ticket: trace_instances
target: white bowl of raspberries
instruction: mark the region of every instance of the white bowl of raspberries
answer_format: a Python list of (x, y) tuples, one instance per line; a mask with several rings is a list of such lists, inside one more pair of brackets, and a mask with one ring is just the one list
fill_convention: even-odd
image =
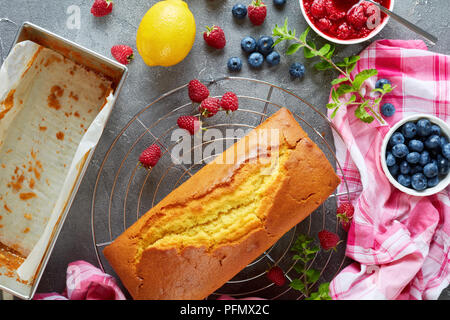
[(383, 141), (380, 155), (382, 168), (386, 176), (394, 187), (408, 194), (416, 196), (429, 196), (437, 193), (447, 188), (450, 184), (450, 175), (449, 171), (450, 163), (450, 128), (448, 124), (442, 120), (433, 116), (422, 114), (417, 114), (403, 119), (394, 125), (386, 135)]
[[(388, 22), (389, 16), (382, 12), (377, 6), (366, 1), (352, 0), (299, 0), (301, 10), (304, 17), (311, 28), (322, 37), (329, 41), (340, 44), (354, 44), (363, 42), (369, 40), (381, 31)], [(394, 0), (374, 0), (391, 11), (394, 6)]]

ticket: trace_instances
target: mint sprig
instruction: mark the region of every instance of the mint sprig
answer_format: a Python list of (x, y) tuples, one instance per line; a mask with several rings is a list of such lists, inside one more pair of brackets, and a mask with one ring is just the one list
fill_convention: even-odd
[(295, 260), (294, 269), (299, 275), (299, 277), (291, 281), (290, 287), (303, 293), (307, 300), (330, 300), (328, 291), (329, 283), (324, 283), (320, 285), (317, 292), (310, 292), (311, 288), (320, 278), (320, 271), (310, 268), (309, 264), (314, 258), (316, 254), (320, 250), (319, 246), (314, 245), (314, 240), (306, 235), (300, 234), (290, 249), (295, 253), (292, 259)]
[[(283, 26), (275, 25), (271, 35), (275, 38), (274, 46), (284, 41), (293, 41), (286, 51), (287, 56), (294, 54), (303, 47), (304, 58), (310, 59), (318, 57), (321, 61), (314, 65), (315, 69), (321, 71), (330, 69), (334, 69), (339, 72), (340, 77), (335, 79), (331, 82), (332, 87), (331, 98), (332, 102), (328, 103), (326, 107), (332, 110), (331, 118), (334, 118), (339, 108), (355, 105), (357, 106), (354, 113), (357, 118), (364, 122), (369, 123), (377, 119), (381, 125), (386, 123), (380, 114), (380, 104), (385, 94), (390, 92), (394, 89), (390, 84), (385, 84), (382, 89), (374, 89), (369, 94), (367, 99), (366, 94), (362, 89), (364, 82), (369, 79), (378, 75), (377, 69), (367, 69), (360, 72), (353, 77), (349, 74), (354, 70), (357, 62), (361, 59), (358, 55), (343, 58), (339, 63), (332, 60), (334, 53), (336, 47), (332, 44), (326, 43), (322, 47), (318, 48), (315, 43), (307, 39), (310, 29), (309, 27), (297, 38), (295, 29), (289, 29), (288, 24), (288, 19), (286, 19)], [(350, 94), (349, 98), (345, 100), (340, 100), (346, 94)]]

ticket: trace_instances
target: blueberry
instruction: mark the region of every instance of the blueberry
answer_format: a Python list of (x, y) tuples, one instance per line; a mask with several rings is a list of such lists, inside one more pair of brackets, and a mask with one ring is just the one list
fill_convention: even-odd
[(391, 137), (389, 140), (389, 144), (392, 146), (395, 146), (397, 144), (403, 144), (405, 141), (405, 139), (402, 133), (398, 132), (395, 132)]
[(406, 160), (408, 163), (415, 164), (419, 163), (420, 157), (420, 153), (418, 152), (411, 152), (406, 156)]
[(285, 4), (286, 2), (286, 0), (273, 0), (274, 5), (279, 6), (281, 6)]
[(260, 68), (264, 61), (264, 58), (262, 54), (258, 52), (254, 52), (249, 56), (248, 61), (249, 65), (254, 68)]
[(386, 165), (388, 166), (392, 166), (396, 164), (396, 160), (394, 156), (393, 156), (391, 152), (387, 152), (386, 157)]
[(262, 36), (258, 39), (257, 44), (257, 51), (265, 56), (266, 56), (273, 51), (274, 48), (273, 47), (274, 41), (272, 37), (268, 36)]
[(269, 65), (274, 66), (279, 64), (281, 58), (279, 53), (275, 51), (274, 51), (267, 55), (266, 60)]
[(243, 4), (235, 4), (232, 8), (232, 12), (233, 16), (240, 19), (245, 18), (245, 17), (247, 14), (247, 7)]
[(424, 166), (423, 171), (424, 175), (428, 178), (432, 178), (438, 175), (438, 168), (437, 164), (433, 163), (428, 163), (428, 164)]
[(392, 149), (392, 153), (395, 157), (400, 158), (402, 158), (406, 156), (409, 152), (408, 148), (405, 144), (401, 143), (394, 145), (394, 147)]
[(450, 143), (448, 143), (442, 146), (442, 154), (445, 158), (450, 159)]
[(297, 78), (301, 78), (303, 77), (305, 72), (305, 68), (303, 64), (298, 62), (296, 62), (292, 64), (289, 69), (289, 73), (290, 73), (292, 77)]
[(441, 134), (441, 128), (437, 125), (433, 124), (431, 127), (431, 133), (432, 135), (436, 135), (440, 136)]
[(417, 132), (417, 127), (415, 123), (411, 122), (408, 122), (404, 124), (402, 128), (402, 132), (405, 137), (409, 139), (414, 138)]
[(253, 37), (248, 36), (244, 38), (243, 38), (241, 42), (241, 47), (245, 53), (251, 53), (255, 51), (257, 46), (256, 41)]
[(390, 80), (386, 79), (380, 79), (376, 82), (375, 87), (378, 89), (383, 89), (383, 86), (386, 84), (392, 85)]
[(388, 167), (388, 169), (392, 176), (396, 177), (399, 171), (399, 167), (396, 163), (395, 165)]
[(417, 123), (417, 131), (418, 135), (425, 137), (425, 136), (429, 136), (431, 133), (431, 122), (427, 119), (420, 119)]
[(399, 166), (399, 167), (401, 174), (402, 174), (406, 175), (410, 173), (411, 169), (411, 168), (408, 162), (406, 161), (402, 161)]
[(427, 184), (428, 187), (430, 188), (434, 187), (439, 184), (440, 180), (438, 176), (435, 177), (430, 179), (428, 179)]
[(445, 158), (441, 156), (438, 156), (437, 160), (438, 172), (441, 175), (447, 175), (449, 172), (449, 161)]
[(420, 156), (419, 164), (422, 166), (424, 166), (430, 162), (431, 160), (431, 159), (430, 155), (428, 151), (423, 151)]
[(440, 146), (440, 137), (437, 135), (430, 135), (425, 142), (425, 146), (429, 149), (434, 149)]
[(411, 167), (411, 172), (409, 173), (413, 174), (418, 173), (423, 173), (423, 167), (419, 165), (416, 165)]
[(238, 57), (232, 57), (228, 60), (227, 64), (227, 68), (228, 66), (229, 71), (236, 72), (241, 70), (242, 66), (242, 62), (240, 58)]
[(416, 190), (421, 191), (427, 188), (427, 186), (428, 182), (426, 177), (421, 173), (415, 173), (411, 178), (411, 183), (412, 187)]
[(424, 147), (424, 146), (423, 142), (419, 140), (413, 139), (408, 142), (408, 147), (410, 151), (412, 151), (419, 152), (419, 153), (423, 151)]
[(397, 179), (398, 182), (402, 185), (406, 187), (409, 187), (411, 184), (411, 176), (405, 174), (400, 174)]
[(390, 103), (386, 103), (382, 105), (381, 110), (382, 114), (387, 117), (393, 116), (396, 110), (394, 105)]
[(444, 145), (448, 143), (448, 141), (446, 137), (442, 136), (440, 138), (440, 146), (442, 149)]

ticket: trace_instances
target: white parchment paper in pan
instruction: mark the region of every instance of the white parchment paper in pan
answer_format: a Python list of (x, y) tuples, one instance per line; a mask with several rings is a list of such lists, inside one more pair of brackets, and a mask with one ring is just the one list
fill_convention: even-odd
[[(113, 98), (110, 81), (99, 75), (65, 58), (59, 54), (29, 41), (16, 44), (0, 70), (0, 214), (1, 218), (0, 239), (1, 243), (21, 253), (26, 259), (17, 270), (17, 282), (32, 281), (53, 237), (55, 228), (58, 224), (80, 175), (88, 154), (98, 143), (113, 105)], [(33, 195), (29, 199), (23, 195)]]

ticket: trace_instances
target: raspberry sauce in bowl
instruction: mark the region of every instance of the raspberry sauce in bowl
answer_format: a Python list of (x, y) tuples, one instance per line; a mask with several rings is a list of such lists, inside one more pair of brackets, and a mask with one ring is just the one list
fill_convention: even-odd
[[(385, 14), (375, 5), (367, 1), (351, 0), (299, 0), (301, 9), (304, 16), (311, 28), (324, 38), (335, 43), (346, 44), (352, 44), (362, 42), (371, 38), (377, 34), (384, 27), (388, 21), (389, 17)], [(394, 0), (374, 0), (392, 11)]]

